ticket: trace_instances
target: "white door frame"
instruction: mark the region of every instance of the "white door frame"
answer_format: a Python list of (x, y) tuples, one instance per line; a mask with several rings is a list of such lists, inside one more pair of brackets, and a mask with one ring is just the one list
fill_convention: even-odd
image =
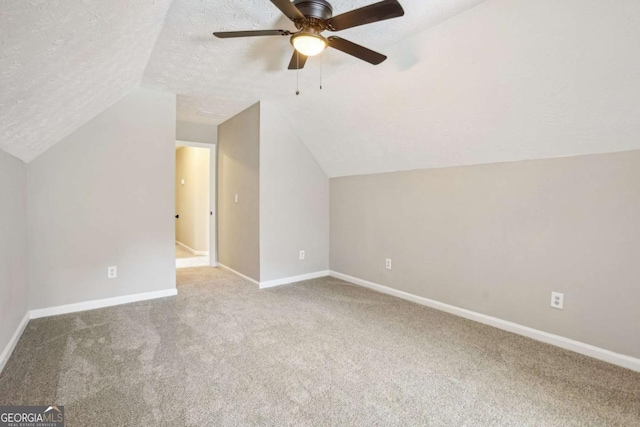
[(176, 145), (209, 149), (210, 153), (210, 166), (209, 170), (210, 176), (210, 190), (209, 199), (211, 216), (210, 214), (209, 229), (209, 258), (210, 266), (217, 267), (217, 198), (216, 200), (217, 195), (216, 191), (217, 187), (217, 144), (213, 143), (207, 143), (176, 140)]

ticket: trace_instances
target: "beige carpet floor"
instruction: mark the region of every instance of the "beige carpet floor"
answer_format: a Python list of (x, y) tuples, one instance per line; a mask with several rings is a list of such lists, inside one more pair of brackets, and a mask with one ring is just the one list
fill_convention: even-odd
[(363, 426), (640, 426), (640, 374), (528, 339), (329, 278), (323, 278), (261, 291), (254, 285), (216, 268), (191, 268), (178, 272), (179, 295), (175, 297), (31, 321), (0, 378), (0, 404), (64, 404), (69, 426), (234, 426), (238, 425)]

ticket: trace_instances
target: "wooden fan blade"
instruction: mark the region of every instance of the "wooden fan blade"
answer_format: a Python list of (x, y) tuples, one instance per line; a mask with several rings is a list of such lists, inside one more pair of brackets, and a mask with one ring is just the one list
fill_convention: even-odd
[(404, 11), (398, 0), (386, 0), (351, 11), (331, 18), (327, 21), (329, 31), (339, 31), (358, 26), (394, 18), (404, 16)]
[(299, 53), (296, 49), (294, 52), (288, 67), (289, 70), (295, 70), (304, 68), (306, 62), (308, 57)]
[(293, 21), (305, 20), (305, 17), (295, 5), (289, 0), (271, 0), (272, 3), (286, 16)]
[(242, 31), (220, 32), (214, 32), (213, 35), (219, 38), (232, 38), (245, 37), (268, 36), (286, 36), (294, 34), (285, 30), (255, 30), (253, 31)]
[(353, 56), (374, 65), (378, 65), (387, 59), (386, 56), (371, 50), (362, 46), (341, 38), (333, 36), (328, 38), (328, 46)]

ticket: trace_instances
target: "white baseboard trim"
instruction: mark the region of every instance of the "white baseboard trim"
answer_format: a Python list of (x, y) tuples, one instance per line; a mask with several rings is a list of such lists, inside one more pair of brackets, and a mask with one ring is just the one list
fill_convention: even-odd
[(262, 282), (261, 281), (259, 285), (260, 289), (265, 289), (279, 286), (312, 279), (329, 276), (331, 272), (327, 271), (320, 271), (306, 274), (268, 281)]
[(330, 271), (321, 271), (307, 274), (268, 281), (260, 282), (241, 273), (219, 262), (216, 264), (221, 268), (226, 270), (244, 279), (249, 281), (254, 284), (258, 285), (260, 289), (265, 289), (301, 281), (313, 279), (330, 275)]
[(8, 343), (0, 356), (0, 373), (1, 373), (9, 359), (14, 350), (26, 327), (30, 319), (30, 314), (31, 313), (27, 312), (19, 324), (16, 330)]
[(228, 271), (234, 274), (259, 286), (260, 286), (260, 283), (254, 279), (251, 278), (227, 266), (219, 262), (218, 263), (218, 267), (219, 267)]
[(208, 256), (197, 256), (199, 257), (183, 258), (176, 258), (176, 269), (186, 268), (199, 267), (210, 267), (210, 261)]
[(177, 288), (143, 293), (117, 297), (109, 298), (59, 306), (41, 309), (30, 310), (30, 318), (33, 319), (71, 313), (90, 310), (107, 307), (148, 300), (173, 296), (177, 295)]
[(640, 372), (640, 359), (617, 353), (588, 344), (504, 320), (415, 295), (334, 271), (330, 271), (330, 276), (361, 286), (432, 308), (517, 334), (600, 360), (635, 371)]
[(176, 240), (175, 243), (191, 253), (192, 254), (198, 256), (202, 256), (209, 255), (209, 252), (207, 251), (197, 251), (182, 243)]

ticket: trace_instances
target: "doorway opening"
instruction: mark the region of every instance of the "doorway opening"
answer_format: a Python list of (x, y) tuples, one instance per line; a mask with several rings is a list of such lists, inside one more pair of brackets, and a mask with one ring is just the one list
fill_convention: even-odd
[(176, 268), (182, 268), (208, 266), (216, 266), (215, 211), (215, 145), (191, 142), (177, 141), (176, 145), (175, 168), (175, 242)]

